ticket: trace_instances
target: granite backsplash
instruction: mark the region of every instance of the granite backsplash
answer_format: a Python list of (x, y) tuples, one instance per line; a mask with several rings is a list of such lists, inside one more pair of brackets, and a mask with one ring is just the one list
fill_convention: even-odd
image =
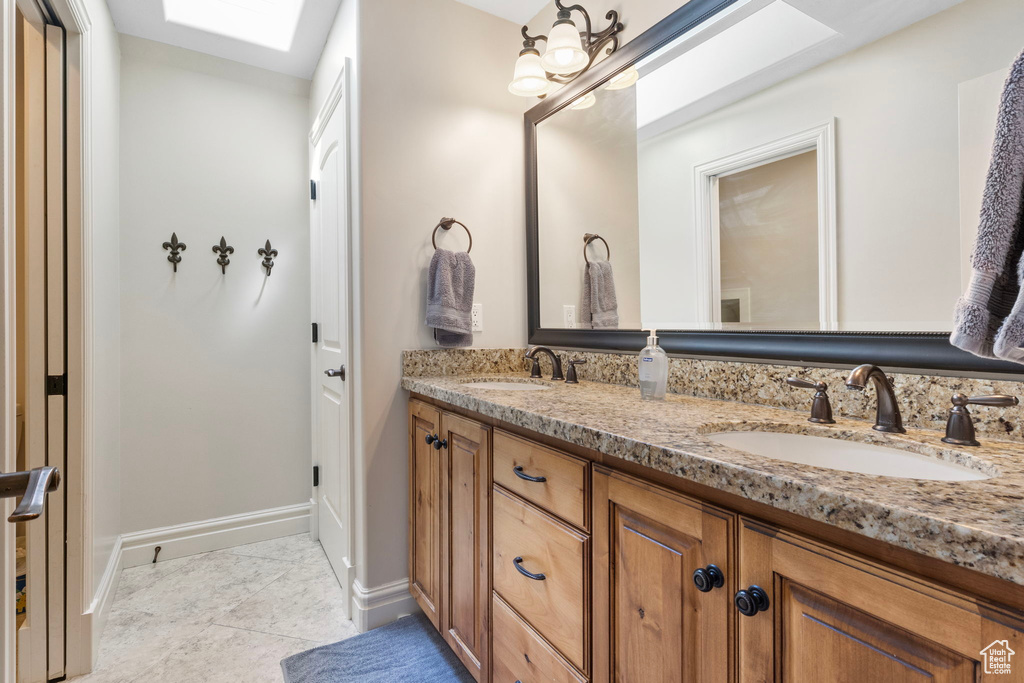
[[(854, 419), (873, 420), (876, 403), (873, 389), (858, 391), (844, 387), (848, 370), (753, 363), (679, 358), (670, 358), (668, 390), (672, 393), (809, 412), (813, 391), (790, 388), (784, 380), (792, 376), (827, 382), (834, 414)], [(943, 430), (954, 392), (977, 396), (999, 393), (1024, 397), (1024, 382), (898, 373), (887, 373), (893, 382), (905, 425), (922, 429)], [(523, 359), (526, 349), (446, 349), (405, 351), (403, 355), (403, 376), (415, 377), (490, 374), (518, 374), (529, 370), (529, 363)], [(625, 386), (638, 386), (636, 354), (567, 351), (561, 353), (564, 365), (569, 358), (587, 361), (577, 367), (579, 379)], [(1024, 406), (1005, 408), (971, 406), (978, 437), (1024, 442)], [(542, 359), (545, 376), (550, 376), (548, 360)]]

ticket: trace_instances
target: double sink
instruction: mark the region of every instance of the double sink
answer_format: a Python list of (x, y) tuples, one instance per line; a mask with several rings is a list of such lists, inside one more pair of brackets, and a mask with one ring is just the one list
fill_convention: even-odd
[[(919, 448), (926, 445), (906, 440), (893, 441), (891, 446), (846, 439), (848, 431), (833, 436), (821, 436), (791, 432), (791, 426), (771, 423), (743, 424), (744, 430), (730, 429), (728, 425), (707, 425), (697, 430), (709, 441), (742, 452), (774, 460), (846, 472), (896, 478), (937, 481), (974, 481), (988, 479), (996, 475), (992, 468), (961, 452), (959, 460), (970, 465), (954, 462), (914, 450), (936, 450), (931, 448)], [(490, 391), (533, 392), (550, 390), (550, 385), (517, 378), (504, 378), (496, 380), (462, 382), (464, 388)]]

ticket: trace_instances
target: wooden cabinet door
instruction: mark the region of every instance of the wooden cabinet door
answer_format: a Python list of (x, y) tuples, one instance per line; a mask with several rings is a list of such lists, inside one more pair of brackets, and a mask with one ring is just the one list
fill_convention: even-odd
[(409, 562), (410, 592), (436, 628), (440, 628), (441, 572), (441, 452), (433, 447), (433, 439), (440, 433), (440, 413), (436, 408), (417, 401), (410, 401), (409, 406)]
[(485, 679), (489, 670), (487, 655), (490, 594), (489, 552), (490, 464), (490, 429), (476, 422), (445, 412), (442, 416), (442, 442), (441, 507), (442, 541), (441, 545), (443, 598), (440, 625), (442, 635), (477, 680)]
[[(734, 614), (731, 605), (734, 581), (732, 552), (735, 524), (733, 516), (710, 506), (602, 468), (595, 468), (593, 479), (593, 680), (641, 683), (660, 681), (703, 683), (727, 683), (733, 660), (730, 624)], [(714, 563), (724, 574), (724, 584), (707, 592), (698, 591), (693, 579), (694, 571)]]
[[(756, 584), (767, 592), (768, 608), (749, 617), (738, 616), (740, 683), (770, 681), (809, 683), (872, 681), (891, 683), (929, 682), (1024, 681), (1024, 615), (981, 604), (953, 591), (773, 527), (743, 519), (740, 532), (740, 577), (742, 589)], [(1008, 673), (994, 674), (1000, 656), (1011, 659)], [(1020, 662), (1014, 662), (1010, 651), (1023, 654)]]

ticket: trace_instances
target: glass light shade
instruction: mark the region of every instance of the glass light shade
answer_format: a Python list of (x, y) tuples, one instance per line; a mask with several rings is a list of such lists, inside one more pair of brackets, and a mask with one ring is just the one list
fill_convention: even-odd
[(576, 100), (570, 107), (572, 110), (581, 110), (591, 108), (596, 102), (596, 97), (593, 92), (589, 92)]
[(526, 52), (519, 57), (516, 63), (513, 78), (508, 87), (509, 92), (517, 96), (534, 97), (542, 95), (548, 92), (550, 85), (539, 55), (533, 52)]
[(613, 77), (606, 86), (606, 89), (611, 91), (624, 89), (633, 86), (639, 79), (639, 73), (634, 66), (629, 68)]
[(587, 53), (583, 50), (580, 35), (575, 25), (571, 21), (554, 25), (547, 39), (547, 47), (541, 61), (544, 68), (550, 73), (564, 75), (576, 73), (582, 70), (587, 64), (589, 60)]

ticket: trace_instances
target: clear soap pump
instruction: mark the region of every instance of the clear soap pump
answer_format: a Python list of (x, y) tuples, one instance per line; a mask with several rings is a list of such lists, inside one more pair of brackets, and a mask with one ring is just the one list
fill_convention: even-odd
[(666, 392), (668, 375), (668, 358), (664, 350), (659, 346), (656, 331), (652, 329), (647, 341), (647, 345), (640, 353), (638, 364), (639, 381), (642, 400), (664, 400)]

